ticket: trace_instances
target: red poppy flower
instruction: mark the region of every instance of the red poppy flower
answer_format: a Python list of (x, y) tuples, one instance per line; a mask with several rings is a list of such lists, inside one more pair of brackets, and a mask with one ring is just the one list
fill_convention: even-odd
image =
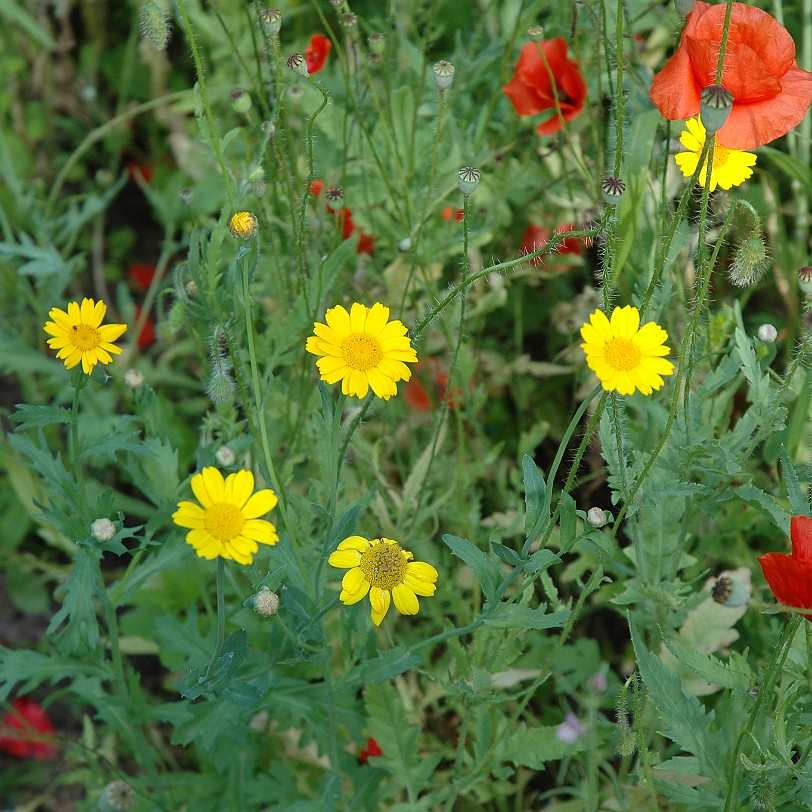
[[(757, 558), (764, 576), (778, 601), (787, 606), (812, 609), (812, 518), (805, 516), (796, 516), (791, 518), (791, 554), (769, 553)], [(812, 622), (812, 615), (804, 616)]]
[(359, 754), (359, 762), (363, 763), (367, 763), (369, 758), (383, 755), (383, 752), (375, 739), (369, 736), (366, 748), (361, 748)]
[[(517, 113), (521, 116), (535, 115), (547, 111), (552, 111), (551, 115), (535, 128), (540, 135), (552, 135), (561, 129), (561, 118), (556, 110), (556, 102), (551, 75), (555, 82), (561, 116), (567, 121), (576, 117), (582, 112), (586, 96), (586, 85), (576, 62), (567, 58), (567, 43), (562, 37), (549, 40), (543, 40), (537, 44), (532, 42), (526, 44), (522, 47), (513, 78), (503, 89), (510, 98)], [(540, 46), (549, 66), (549, 71), (539, 51)]]
[[(453, 391), (449, 391), (449, 373), (441, 369), (440, 365), (436, 358), (428, 357), (425, 362), (418, 362), (415, 366), (413, 375), (406, 384), (403, 391), (406, 404), (416, 411), (430, 411), (437, 403), (446, 403), (449, 409), (461, 408), (463, 404), (463, 391), (458, 387)], [(427, 389), (426, 384), (431, 388), (431, 396)]]
[(133, 288), (139, 291), (146, 291), (150, 285), (155, 274), (156, 268), (154, 265), (150, 265), (139, 263), (130, 263), (127, 267), (127, 276), (130, 283)]
[[(151, 315), (148, 315), (137, 341), (139, 348), (145, 350), (155, 342), (156, 334), (154, 321)], [(139, 303), (135, 309), (135, 314), (136, 320), (141, 316), (142, 307)]]
[(455, 209), (449, 206), (444, 208), (442, 212), (442, 218), (447, 221), (451, 220), (452, 216), (457, 222), (461, 222), (464, 217), (464, 209)]
[(347, 239), (358, 229), (360, 233), (358, 243), (356, 250), (360, 255), (362, 253), (371, 255), (374, 251), (374, 238), (367, 234), (354, 223), (352, 216), (352, 211), (346, 207), (343, 207), (333, 212), (337, 216), (342, 227), (342, 234), (344, 239)]
[(320, 71), (324, 66), (327, 57), (332, 47), (332, 43), (330, 39), (320, 34), (316, 34), (312, 36), (304, 54), (309, 74), (314, 74)]
[(316, 179), (311, 182), (309, 191), (312, 196), (317, 197), (321, 195), (323, 188), (325, 182), (321, 179)]
[(130, 181), (135, 182), (141, 179), (148, 184), (152, 183), (154, 172), (154, 165), (152, 164), (133, 162), (126, 162), (126, 170)]
[(57, 754), (58, 748), (55, 743), (45, 740), (40, 736), (54, 734), (55, 730), (52, 723), (45, 710), (35, 701), (25, 697), (15, 697), (11, 703), (11, 710), (6, 713), (0, 721), (0, 751), (21, 758), (46, 759)]
[[(812, 73), (799, 68), (795, 59), (795, 45), (789, 33), (767, 12), (743, 3), (733, 2), (729, 33), (721, 84), (733, 94), (734, 102), (727, 122), (717, 133), (718, 141), (729, 149), (748, 150), (769, 142), (785, 134), (802, 121), (812, 101)], [(704, 87), (715, 84), (717, 66), (726, 6), (697, 2), (687, 21), (678, 49), (653, 80), (649, 95), (664, 117), (670, 120), (682, 120), (697, 116), (700, 108), (700, 94)]]

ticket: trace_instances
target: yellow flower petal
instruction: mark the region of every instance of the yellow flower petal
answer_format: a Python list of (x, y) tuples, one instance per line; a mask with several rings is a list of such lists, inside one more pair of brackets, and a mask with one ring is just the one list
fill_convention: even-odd
[(396, 607), (401, 614), (408, 615), (414, 615), (418, 613), (419, 609), (419, 604), (416, 595), (406, 584), (395, 586), (392, 590), (392, 597)]

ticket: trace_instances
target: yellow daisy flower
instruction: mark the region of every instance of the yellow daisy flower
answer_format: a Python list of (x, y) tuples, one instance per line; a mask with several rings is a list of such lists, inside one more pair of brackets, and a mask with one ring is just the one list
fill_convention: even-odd
[(413, 561), (413, 553), (403, 550), (397, 542), (387, 538), (368, 540), (360, 536), (351, 536), (342, 541), (328, 559), (330, 566), (349, 570), (343, 577), (340, 599), (346, 606), (356, 603), (369, 594), (371, 606), (371, 616), (374, 624), (379, 626), (388, 611), (392, 598), (399, 612), (406, 615), (418, 614), (419, 607), (417, 595), (431, 596), (435, 593), (438, 574), (435, 568), (426, 563)]
[(602, 311), (598, 310), (591, 314), (590, 321), (581, 327), (582, 345), (589, 368), (596, 373), (605, 391), (617, 391), (620, 395), (632, 394), (636, 389), (647, 395), (662, 387), (664, 382), (662, 376), (672, 374), (675, 366), (664, 357), (671, 351), (664, 343), (669, 336), (657, 323), (649, 322), (640, 327), (640, 314), (636, 307), (626, 306), (614, 309), (610, 321)]
[(66, 312), (58, 308), (52, 308), (49, 312), (50, 321), (46, 322), (43, 330), (52, 337), (47, 340), (49, 347), (58, 351), (57, 358), (63, 359), (66, 368), (71, 369), (81, 362), (84, 374), (90, 375), (97, 363), (112, 364), (112, 354), (119, 354), (123, 351), (112, 343), (126, 331), (127, 324), (114, 324), (102, 325), (107, 307), (103, 301), (96, 302), (92, 299), (84, 298), (80, 306), (78, 302), (69, 303)]
[[(755, 165), (757, 156), (749, 152), (731, 149), (724, 146), (715, 138), (710, 184), (709, 189), (713, 192), (718, 186), (725, 190), (739, 185), (752, 176), (753, 172), (751, 167)], [(682, 132), (679, 142), (689, 151), (678, 153), (675, 157), (676, 162), (685, 177), (691, 177), (696, 169), (706, 138), (707, 133), (699, 118), (693, 118), (686, 122), (687, 129)], [(706, 178), (707, 161), (698, 176), (698, 183), (704, 187)]]
[(407, 329), (400, 320), (389, 321), (390, 309), (377, 302), (370, 308), (355, 302), (349, 312), (339, 305), (326, 311), (326, 324), (314, 323), (314, 335), (307, 338), (306, 351), (321, 357), (316, 363), (322, 380), (332, 384), (342, 381), (342, 393), (364, 399), (370, 387), (375, 395), (386, 400), (397, 393), (396, 383), (401, 380), (410, 380), (411, 372), (404, 362), (417, 363), (417, 356), (406, 333)]
[(172, 518), (176, 525), (191, 529), (185, 538), (200, 558), (211, 559), (218, 557), (234, 560), (241, 564), (251, 564), (260, 544), (273, 545), (280, 541), (275, 526), (270, 522), (260, 518), (276, 506), (278, 499), (271, 489), (261, 489), (254, 493), (254, 475), (249, 471), (243, 470), (230, 474), (224, 479), (222, 473), (214, 467), (207, 467), (191, 478), (191, 488), (199, 504), (182, 500)]

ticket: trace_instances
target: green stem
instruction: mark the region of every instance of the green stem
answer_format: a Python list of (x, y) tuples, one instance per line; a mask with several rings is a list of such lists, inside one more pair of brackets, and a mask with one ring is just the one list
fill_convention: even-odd
[(221, 656), (225, 637), (225, 608), (224, 587), (225, 559), (219, 556), (217, 557), (216, 582), (217, 610), (217, 634), (215, 648), (204, 677), (204, 682), (208, 682), (212, 676), (217, 662)]
[(801, 615), (796, 615), (787, 622), (768, 666), (764, 680), (760, 688), (746, 727), (739, 735), (733, 755), (731, 776), (726, 797), (724, 812), (732, 812), (736, 807), (736, 795), (741, 762), (740, 755), (746, 738), (751, 735), (753, 729), (768, 699), (771, 695), (789, 652), (791, 644), (800, 624), (803, 620)]
[(86, 492), (86, 481), (83, 466), (80, 459), (80, 442), (78, 420), (78, 412), (80, 393), (87, 382), (87, 377), (80, 368), (75, 368), (74, 373), (74, 388), (71, 408), (70, 431), (70, 456), (73, 472), (78, 486), (80, 515), (87, 519), (88, 504)]
[(198, 85), (200, 89), (201, 100), (207, 122), (209, 126), (209, 131), (212, 147), (221, 170), (229, 209), (234, 209), (234, 196), (231, 176), (225, 162), (218, 133), (215, 124), (207, 89), (202, 63), (196, 41), (187, 12), (185, 0), (178, 0), (178, 7), (181, 15), (194, 62)]

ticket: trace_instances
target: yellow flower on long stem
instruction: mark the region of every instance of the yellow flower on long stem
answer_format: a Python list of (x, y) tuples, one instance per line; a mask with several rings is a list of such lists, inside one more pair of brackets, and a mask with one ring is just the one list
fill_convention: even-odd
[(438, 574), (435, 568), (426, 563), (413, 561), (412, 553), (402, 549), (396, 541), (386, 538), (368, 540), (360, 536), (351, 536), (342, 541), (328, 559), (329, 564), (337, 568), (348, 569), (343, 578), (340, 599), (346, 606), (356, 603), (369, 594), (372, 620), (375, 625), (380, 625), (393, 600), (398, 611), (405, 615), (416, 615), (419, 610), (418, 595), (428, 597), (435, 593)]
[(407, 329), (400, 320), (389, 321), (390, 309), (377, 302), (370, 308), (355, 302), (349, 312), (339, 305), (326, 311), (326, 324), (315, 322), (313, 336), (307, 337), (306, 351), (321, 357), (316, 363), (322, 380), (332, 384), (342, 381), (342, 393), (364, 399), (371, 387), (375, 395), (386, 400), (397, 393), (397, 381), (410, 379), (411, 372), (405, 363), (417, 363), (417, 356), (407, 335)]
[(84, 298), (80, 306), (78, 302), (69, 303), (66, 312), (58, 308), (52, 308), (49, 312), (50, 320), (44, 326), (44, 331), (52, 337), (47, 340), (49, 347), (58, 351), (57, 358), (62, 359), (67, 369), (71, 369), (81, 362), (83, 372), (89, 376), (97, 363), (108, 364), (112, 363), (112, 355), (122, 353), (121, 349), (112, 343), (128, 329), (126, 324), (114, 324), (102, 325), (107, 307), (103, 301), (96, 302), (91, 298)]
[(672, 374), (675, 366), (664, 357), (671, 351), (664, 343), (669, 336), (656, 322), (648, 322), (640, 328), (640, 315), (636, 307), (626, 306), (614, 309), (610, 321), (602, 311), (598, 310), (591, 314), (590, 321), (581, 327), (581, 335), (584, 340), (581, 346), (585, 353), (588, 367), (597, 374), (605, 391), (616, 391), (623, 396), (638, 390), (647, 395), (662, 387), (664, 382), (662, 376)]
[(185, 538), (200, 558), (211, 559), (219, 557), (234, 560), (241, 564), (251, 564), (260, 544), (273, 545), (280, 541), (275, 526), (270, 522), (260, 518), (276, 506), (278, 500), (272, 489), (262, 489), (254, 492), (254, 476), (250, 471), (243, 470), (230, 474), (224, 479), (222, 473), (214, 467), (207, 467), (191, 478), (191, 488), (199, 504), (189, 501), (181, 501), (172, 517), (174, 524), (191, 530)]
[[(714, 191), (718, 186), (726, 190), (739, 185), (752, 176), (753, 172), (751, 167), (755, 165), (757, 156), (749, 152), (731, 149), (724, 146), (715, 137), (709, 190)], [(706, 131), (698, 117), (686, 121), (687, 129), (682, 132), (679, 142), (689, 151), (677, 153), (674, 158), (684, 177), (691, 177), (696, 169), (707, 135)], [(698, 183), (703, 186), (706, 182), (707, 159), (698, 176)]]

